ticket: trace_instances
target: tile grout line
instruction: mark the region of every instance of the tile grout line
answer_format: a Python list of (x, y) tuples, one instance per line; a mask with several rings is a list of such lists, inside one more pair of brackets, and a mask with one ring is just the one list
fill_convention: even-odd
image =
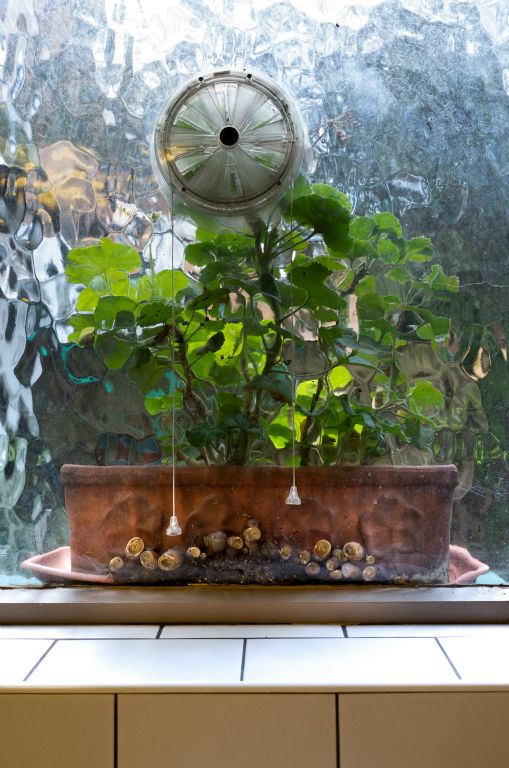
[(340, 737), (339, 714), (339, 695), (337, 692), (335, 695), (335, 708), (336, 730), (336, 768), (340, 768)]
[(243, 682), (244, 680), (245, 661), (246, 657), (247, 642), (247, 638), (244, 638), (243, 641), (242, 659), (241, 661), (240, 682)]
[[(158, 639), (158, 635), (151, 637), (142, 636), (122, 637), (73, 637), (66, 637), (58, 638), (59, 641), (68, 642), (112, 642), (110, 641), (121, 642), (146, 641), (151, 641)], [(192, 638), (162, 638), (165, 639), (194, 639)]]
[(444, 648), (440, 642), (439, 638), (435, 637), (434, 639), (448, 662), (453, 670), (456, 676), (459, 680), (463, 680), (457, 669)]
[[(322, 640), (343, 639), (335, 635), (314, 635), (304, 636), (266, 635), (254, 636), (247, 638), (239, 635), (223, 636), (208, 636), (204, 637), (195, 635), (188, 636), (180, 635), (173, 636), (162, 638), (168, 640), (198, 640), (202, 641), (209, 640), (266, 640)], [(146, 638), (124, 638), (126, 639), (144, 639)]]
[(46, 657), (56, 644), (59, 641), (55, 639), (36, 663), (30, 670), (23, 680), (22, 682), (26, 682), (41, 663)]
[(113, 744), (114, 750), (113, 754), (114, 762), (113, 768), (118, 768), (118, 694), (114, 694), (114, 731), (113, 738), (114, 742)]

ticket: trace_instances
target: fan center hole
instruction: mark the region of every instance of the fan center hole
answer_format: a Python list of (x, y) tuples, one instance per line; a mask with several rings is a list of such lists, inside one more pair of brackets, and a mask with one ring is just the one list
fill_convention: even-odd
[(221, 131), (219, 135), (220, 140), (223, 145), (228, 146), (234, 146), (238, 142), (239, 138), (239, 132), (235, 127), (231, 126), (225, 126)]

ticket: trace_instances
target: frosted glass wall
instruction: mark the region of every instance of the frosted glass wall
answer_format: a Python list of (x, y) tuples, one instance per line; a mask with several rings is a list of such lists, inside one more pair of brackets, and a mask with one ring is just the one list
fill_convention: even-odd
[[(454, 364), (438, 371), (435, 362), (419, 360), (447, 395), (451, 421), (436, 443), (434, 460), (457, 462), (462, 477), (453, 512), (452, 542), (467, 547), (504, 579), (509, 581), (509, 471), (509, 396), (506, 337), (509, 319), (509, 0), (450, 2), (446, 0), (364, 0), (348, 5), (332, 0), (282, 2), (233, 0), (3, 0), (0, 4), (0, 379), (0, 578), (4, 584), (24, 583), (28, 576), (18, 566), (25, 557), (66, 544), (68, 532), (58, 474), (61, 463), (141, 463), (158, 460), (153, 428), (134, 385), (108, 371), (91, 350), (87, 358), (66, 341), (76, 292), (63, 273), (68, 248), (92, 243), (109, 234), (141, 251), (150, 244), (157, 268), (169, 267), (169, 214), (150, 166), (150, 144), (156, 117), (164, 101), (186, 78), (214, 68), (256, 68), (293, 94), (314, 145), (313, 179), (335, 184), (350, 195), (359, 214), (389, 209), (402, 219), (407, 237), (423, 233), (434, 240), (446, 272), (458, 275), (464, 288), (452, 304), (457, 334), (451, 346)], [(176, 223), (177, 258), (193, 233), (185, 222)], [(404, 464), (416, 458), (409, 454), (399, 457)], [(155, 223), (150, 214), (163, 211)]]

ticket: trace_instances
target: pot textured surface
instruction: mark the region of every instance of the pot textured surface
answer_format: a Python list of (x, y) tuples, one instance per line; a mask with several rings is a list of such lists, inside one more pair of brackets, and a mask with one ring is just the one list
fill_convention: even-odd
[[(164, 466), (96, 466), (64, 465), (61, 472), (71, 530), (71, 555), (73, 568), (103, 574), (112, 570), (117, 583), (158, 582), (270, 583), (364, 581), (407, 583), (444, 583), (448, 582), (449, 534), (453, 491), (459, 479), (456, 466), (397, 467), (380, 465), (358, 467), (306, 468), (297, 469), (297, 484), (302, 506), (290, 506), (285, 503), (292, 481), (292, 469), (276, 467), (216, 467), (176, 469), (176, 511), (183, 534), (169, 537), (165, 533), (172, 510), (172, 468)], [(141, 558), (138, 545), (126, 556), (126, 545), (133, 539), (141, 539), (146, 556)], [(345, 544), (354, 542), (359, 546), (343, 549)]]

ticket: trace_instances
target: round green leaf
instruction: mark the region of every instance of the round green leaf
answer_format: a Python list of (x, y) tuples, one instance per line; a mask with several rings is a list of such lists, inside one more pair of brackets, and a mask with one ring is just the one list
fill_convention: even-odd
[(140, 269), (141, 261), (139, 254), (132, 248), (112, 241), (105, 237), (98, 245), (71, 249), (67, 255), (66, 274), (69, 280), (74, 283), (88, 285), (92, 279), (98, 276), (103, 276), (108, 280), (109, 273), (121, 271), (132, 273)]

